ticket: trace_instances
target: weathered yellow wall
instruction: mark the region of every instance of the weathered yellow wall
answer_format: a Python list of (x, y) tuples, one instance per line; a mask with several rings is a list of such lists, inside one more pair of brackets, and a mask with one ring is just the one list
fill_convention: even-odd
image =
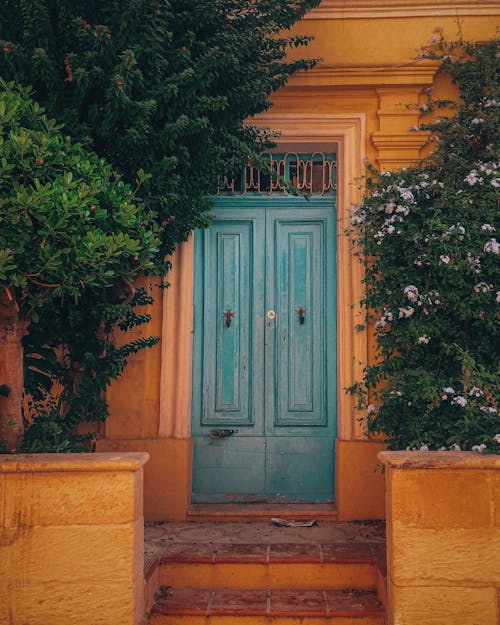
[(387, 556), (388, 574), (388, 613), (390, 625), (496, 625), (500, 622), (499, 601), (500, 589), (500, 458), (496, 456), (483, 456), (479, 454), (454, 452), (382, 452), (379, 457), (386, 467)]
[[(362, 171), (362, 154), (385, 170), (408, 166), (427, 152), (426, 135), (409, 130), (420, 121), (419, 112), (410, 106), (424, 100), (423, 91), (431, 87), (436, 97), (455, 97), (456, 91), (437, 71), (437, 64), (428, 60), (415, 61), (417, 56), (439, 27), (447, 40), (455, 39), (460, 31), (469, 40), (483, 40), (493, 37), (500, 17), (500, 4), (493, 0), (470, 1), (462, 0), (325, 0), (322, 4), (297, 26), (296, 31), (316, 36), (306, 54), (322, 59), (313, 71), (294, 76), (288, 86), (275, 95), (273, 107), (265, 119), (294, 117), (315, 136), (314, 123), (325, 125), (325, 120), (336, 117), (362, 125), (361, 147), (346, 146), (357, 163), (339, 162), (340, 171)], [(186, 518), (190, 498), (191, 468), (190, 422), (192, 285), (192, 246), (188, 244), (180, 249), (174, 260), (174, 271), (168, 276), (173, 285), (163, 296), (158, 290), (156, 301), (150, 308), (153, 318), (149, 326), (135, 330), (137, 336), (154, 334), (162, 337), (162, 344), (133, 356), (121, 379), (109, 390), (111, 415), (106, 424), (106, 438), (98, 443), (98, 450), (148, 450), (153, 460), (146, 469), (145, 518)], [(336, 501), (341, 519), (377, 518), (383, 515), (383, 478), (376, 470), (376, 454), (382, 443), (367, 441), (353, 406), (341, 398), (338, 411), (339, 439), (337, 446)], [(352, 268), (357, 262), (346, 258), (339, 238), (338, 319), (339, 350), (337, 355), (339, 371), (361, 371), (363, 364), (374, 360), (373, 338), (370, 333), (354, 337), (352, 329), (360, 320), (355, 317), (355, 306), (362, 295), (360, 271)], [(355, 196), (344, 191), (342, 213), (345, 217)], [(321, 133), (322, 148), (342, 143), (333, 130), (329, 143)], [(338, 233), (344, 233), (347, 218), (338, 223)], [(343, 397), (344, 382), (339, 378), (339, 396)], [(348, 180), (343, 180), (344, 189), (355, 188)]]
[(352, 520), (381, 519), (385, 518), (385, 503), (384, 496), (385, 482), (382, 468), (377, 461), (377, 454), (385, 448), (384, 443), (366, 440), (337, 440), (336, 451), (336, 475), (337, 479), (336, 500), (339, 513), (339, 521)]
[(192, 440), (187, 439), (163, 438), (159, 437), (146, 439), (114, 439), (106, 438), (98, 442), (97, 449), (102, 452), (129, 452), (146, 451), (151, 458), (144, 468), (144, 516), (148, 521), (171, 520), (185, 520), (191, 497)]
[(0, 624), (8, 625), (139, 625), (143, 616), (144, 521), (142, 507), (142, 467), (147, 460), (147, 453), (131, 454), (48, 454), (28, 456), (0, 456)]

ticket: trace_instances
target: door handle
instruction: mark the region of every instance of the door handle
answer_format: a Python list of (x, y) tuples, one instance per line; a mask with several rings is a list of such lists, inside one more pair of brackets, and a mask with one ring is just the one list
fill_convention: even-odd
[(299, 306), (295, 311), (296, 314), (298, 315), (300, 324), (303, 325), (305, 321), (305, 315), (307, 311), (306, 309), (301, 306)]
[(225, 318), (225, 324), (228, 329), (231, 325), (232, 319), (233, 318), (235, 317), (235, 313), (229, 308), (223, 313), (223, 317)]

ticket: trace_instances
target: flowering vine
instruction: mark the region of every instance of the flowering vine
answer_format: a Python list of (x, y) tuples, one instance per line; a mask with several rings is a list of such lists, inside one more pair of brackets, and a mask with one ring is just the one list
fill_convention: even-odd
[(413, 167), (393, 172), (379, 172), (369, 165), (364, 201), (352, 211), (350, 234), (360, 259), (365, 265), (367, 322), (373, 326), (377, 349), (376, 361), (365, 369), (364, 377), (348, 390), (358, 396), (360, 408), (369, 402), (366, 418), (368, 431), (385, 434), (390, 449), (458, 449), (489, 453), (500, 453), (498, 405), (499, 376), (498, 337), (500, 290), (498, 264), (500, 161), (498, 130), (500, 126), (500, 103), (499, 40), (473, 45), (460, 41), (449, 45), (439, 38), (424, 54), (442, 60), (442, 68), (458, 86), (462, 100), (451, 112), (449, 103), (431, 101), (420, 108), (424, 113), (444, 108), (447, 115), (417, 129), (429, 130), (436, 139), (436, 148), (430, 157)]

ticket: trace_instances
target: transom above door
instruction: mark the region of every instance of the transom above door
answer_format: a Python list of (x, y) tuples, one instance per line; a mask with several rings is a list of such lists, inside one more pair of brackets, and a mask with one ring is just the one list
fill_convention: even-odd
[(194, 463), (193, 468), (193, 502), (273, 501), (329, 501), (333, 500), (335, 413), (336, 404), (335, 345), (335, 214), (332, 195), (308, 198), (280, 196), (258, 197), (254, 195), (217, 197), (211, 227), (195, 234), (195, 298), (193, 408)]

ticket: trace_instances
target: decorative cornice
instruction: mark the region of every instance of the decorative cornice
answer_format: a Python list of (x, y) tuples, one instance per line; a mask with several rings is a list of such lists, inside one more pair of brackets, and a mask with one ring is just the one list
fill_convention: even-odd
[(324, 0), (318, 8), (314, 9), (303, 18), (307, 19), (340, 19), (410, 17), (459, 16), (467, 16), (500, 15), (500, 3), (496, 0), (483, 0), (479, 1), (469, 0), (417, 0), (413, 1), (407, 0)]
[(378, 149), (395, 149), (399, 150), (404, 149), (420, 149), (428, 142), (430, 134), (429, 132), (415, 132), (411, 134), (405, 133), (390, 132), (374, 131), (371, 136), (374, 144)]
[(320, 87), (331, 86), (335, 87), (358, 86), (362, 87), (373, 86), (389, 86), (404, 85), (425, 86), (430, 85), (439, 66), (439, 62), (422, 60), (409, 62), (404, 64), (389, 66), (376, 65), (370, 66), (331, 66), (320, 65), (306, 72), (299, 72), (293, 75), (288, 82), (287, 89), (298, 87)]

